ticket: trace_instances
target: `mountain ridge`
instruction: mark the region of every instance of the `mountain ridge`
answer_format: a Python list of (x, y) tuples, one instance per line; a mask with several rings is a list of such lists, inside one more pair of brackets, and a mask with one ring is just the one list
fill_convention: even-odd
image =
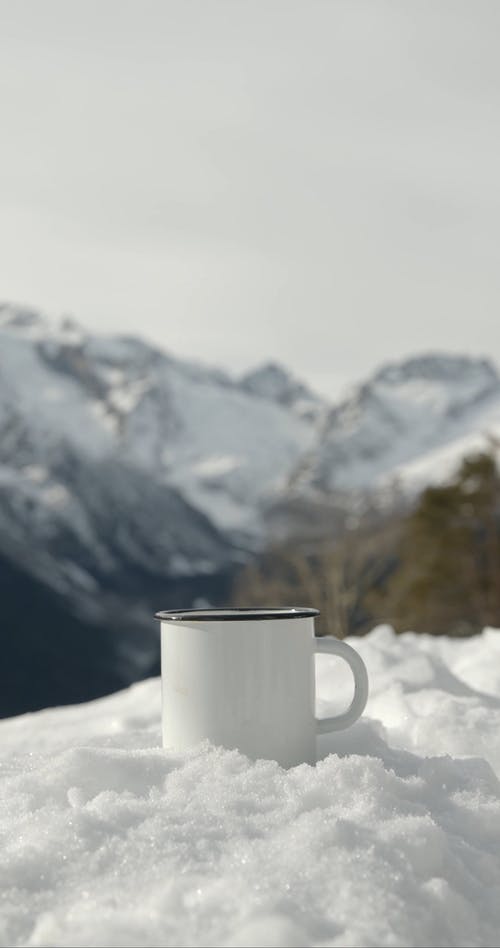
[[(281, 365), (268, 361), (235, 379), (221, 369), (177, 357), (136, 336), (89, 333), (72, 319), (48, 320), (32, 308), (0, 305), (0, 563), (9, 564), (20, 611), (31, 581), (37, 597), (46, 588), (46, 619), (60, 629), (65, 616), (81, 637), (89, 629), (88, 669), (95, 663), (94, 690), (127, 683), (158, 668), (158, 633), (151, 617), (156, 609), (186, 607), (198, 601), (221, 603), (230, 597), (233, 577), (251, 555), (276, 538), (276, 523), (283, 538), (305, 527), (335, 531), (364, 496), (370, 503), (391, 502), (393, 484), (410, 499), (425, 484), (445, 478), (463, 454), (487, 446), (489, 437), (500, 437), (500, 380), (496, 367), (487, 359), (428, 353), (385, 364), (338, 403), (328, 403)], [(75, 665), (62, 658), (55, 684), (76, 675)], [(69, 700), (71, 686), (54, 691), (54, 702)], [(8, 622), (14, 623), (17, 600), (11, 597)], [(4, 622), (1, 635), (21, 634)], [(101, 629), (105, 657), (96, 648)], [(31, 649), (28, 636), (24, 652), (29, 666)], [(75, 694), (82, 695), (82, 681), (75, 678)], [(30, 666), (23, 680), (37, 672)]]
[[(26, 350), (14, 372), (33, 377), (42, 363), (46, 378), (38, 386), (46, 402), (43, 423), (61, 439), (72, 441), (76, 429), (80, 446), (88, 427), (87, 450), (95, 456), (118, 455), (122, 462), (148, 471), (148, 476), (178, 491), (190, 505), (204, 513), (217, 529), (233, 534), (245, 547), (265, 531), (260, 509), (290, 491), (328, 495), (337, 491), (377, 490), (395, 476), (412, 488), (407, 468), (418, 461), (424, 471), (424, 457), (456, 441), (458, 454), (464, 437), (473, 436), (486, 424), (496, 436), (500, 375), (490, 359), (430, 351), (383, 364), (340, 401), (329, 403), (279, 363), (267, 361), (235, 378), (217, 367), (177, 357), (136, 336), (88, 333), (70, 317), (52, 322), (33, 308), (4, 304), (0, 306), (0, 334)], [(67, 417), (58, 416), (56, 382), (66, 382)], [(41, 409), (38, 397), (35, 406), (19, 402), (18, 415)], [(30, 461), (37, 467), (41, 448)], [(3, 372), (3, 403), (8, 365)], [(433, 478), (431, 462), (427, 475)]]
[[(356, 387), (350, 396), (331, 408), (324, 421), (320, 436), (321, 447), (292, 477), (293, 488), (327, 496), (337, 490), (365, 490), (375, 492), (396, 478), (410, 493), (421, 486), (426, 476), (429, 482), (449, 475), (449, 467), (443, 472), (438, 464), (434, 470), (429, 456), (445, 446), (458, 458), (468, 450), (462, 439), (471, 437), (471, 449), (479, 449), (486, 439), (477, 436), (484, 420), (494, 436), (500, 433), (500, 377), (493, 361), (483, 358), (434, 353), (427, 353), (395, 363), (388, 363), (373, 374), (370, 379)], [(419, 458), (422, 476), (414, 484), (409, 466)], [(426, 473), (425, 458), (428, 454), (429, 460)]]

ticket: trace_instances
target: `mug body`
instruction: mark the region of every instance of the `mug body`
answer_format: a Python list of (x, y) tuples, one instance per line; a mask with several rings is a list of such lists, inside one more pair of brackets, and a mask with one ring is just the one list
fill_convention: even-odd
[(164, 746), (181, 749), (194, 745), (207, 738), (214, 744), (234, 748), (251, 757), (274, 759), (287, 768), (303, 762), (316, 763), (315, 685), (314, 670), (314, 617), (318, 611), (312, 609), (232, 610), (228, 609), (157, 614), (161, 620), (162, 674), (162, 725)]

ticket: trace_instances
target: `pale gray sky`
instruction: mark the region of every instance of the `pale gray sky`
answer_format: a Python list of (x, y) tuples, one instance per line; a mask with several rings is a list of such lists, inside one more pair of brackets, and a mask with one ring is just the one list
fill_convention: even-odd
[(241, 370), (264, 359), (278, 358), (322, 391), (334, 394), (384, 360), (431, 348), (486, 354), (500, 360), (500, 185), (500, 3), (495, 0), (132, 0), (0, 0), (0, 298), (37, 305), (53, 313), (71, 313), (89, 327), (140, 333), (177, 353)]

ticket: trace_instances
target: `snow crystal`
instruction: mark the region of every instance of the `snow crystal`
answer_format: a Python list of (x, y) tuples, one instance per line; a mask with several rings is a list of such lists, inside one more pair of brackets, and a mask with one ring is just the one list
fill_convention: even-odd
[[(303, 765), (287, 771), (271, 761), (252, 762), (235, 751), (202, 745), (182, 754), (160, 748), (160, 682), (154, 679), (90, 704), (40, 712), (0, 723), (3, 753), (0, 813), (2, 832), (0, 943), (5, 946), (248, 946), (460, 946), (497, 944), (500, 921), (500, 661), (500, 634), (491, 629), (474, 639), (456, 641), (406, 634), (398, 637), (384, 626), (354, 643), (368, 664), (372, 691), (364, 717), (349, 731), (320, 738), (318, 766)], [(322, 655), (318, 660), (318, 697), (321, 714), (348, 698), (349, 679), (336, 659)]]

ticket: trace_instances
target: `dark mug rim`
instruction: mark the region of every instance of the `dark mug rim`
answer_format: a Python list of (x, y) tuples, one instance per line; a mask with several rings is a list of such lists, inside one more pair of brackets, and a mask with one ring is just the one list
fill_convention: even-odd
[(203, 622), (212, 621), (231, 621), (292, 619), (316, 617), (320, 614), (320, 610), (310, 607), (218, 607), (220, 608), (171, 610), (155, 612), (155, 618), (161, 621), (199, 621)]

